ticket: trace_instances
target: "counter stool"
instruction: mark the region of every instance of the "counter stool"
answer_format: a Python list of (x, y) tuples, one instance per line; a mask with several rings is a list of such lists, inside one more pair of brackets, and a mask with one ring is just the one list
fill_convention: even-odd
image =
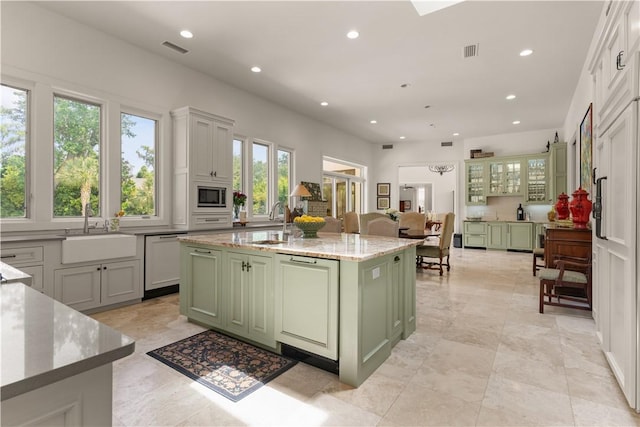
[[(536, 276), (536, 272), (541, 268), (544, 267), (544, 252), (544, 248), (534, 248), (533, 251), (533, 268), (532, 266), (533, 272), (533, 276)], [(537, 259), (541, 259), (543, 262), (542, 264), (537, 264)]]

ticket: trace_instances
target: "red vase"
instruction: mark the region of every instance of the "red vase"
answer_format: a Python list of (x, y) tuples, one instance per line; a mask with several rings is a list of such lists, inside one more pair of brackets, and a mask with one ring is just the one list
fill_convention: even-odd
[(563, 192), (558, 196), (558, 201), (555, 206), (556, 216), (556, 220), (563, 220), (568, 219), (570, 214), (569, 203), (569, 196)]
[(574, 228), (579, 229), (586, 229), (592, 209), (592, 202), (588, 198), (589, 193), (579, 187), (573, 194), (573, 198), (569, 207), (573, 218)]

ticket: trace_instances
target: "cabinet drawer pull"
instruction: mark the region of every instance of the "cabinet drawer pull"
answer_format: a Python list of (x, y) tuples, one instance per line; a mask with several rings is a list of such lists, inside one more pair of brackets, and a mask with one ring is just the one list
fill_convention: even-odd
[(160, 239), (168, 239), (177, 238), (177, 235), (162, 235), (164, 236), (159, 236)]
[(317, 264), (317, 260), (309, 261), (304, 260), (296, 259), (292, 257), (290, 258), (290, 262), (294, 262), (308, 264)]
[(394, 258), (394, 262), (399, 262), (400, 260), (400, 258), (397, 254)]
[(204, 221), (207, 222), (216, 222), (220, 221), (220, 218), (205, 218)]
[(16, 254), (13, 254), (9, 255), (4, 255), (0, 256), (1, 259), (12, 258), (16, 258), (17, 255)]
[(194, 251), (195, 253), (206, 254), (211, 254), (211, 251), (209, 250), (203, 250), (195, 249)]

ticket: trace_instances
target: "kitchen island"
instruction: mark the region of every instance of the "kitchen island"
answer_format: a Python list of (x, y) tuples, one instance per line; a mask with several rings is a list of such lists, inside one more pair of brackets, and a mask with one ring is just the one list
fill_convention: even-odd
[(406, 339), (416, 328), (415, 248), (420, 242), (415, 240), (341, 233), (318, 233), (318, 238), (282, 238), (282, 232), (266, 231), (250, 231), (210, 235), (192, 235), (181, 237), (180, 311), (191, 320), (281, 353), (282, 344), (338, 362), (340, 381), (357, 387), (389, 357), (392, 347), (401, 339)]
[(1, 388), (1, 411), (2, 425), (112, 425), (112, 362), (134, 352), (135, 343), (132, 339), (105, 325), (21, 283), (0, 284), (1, 366), (0, 372)]

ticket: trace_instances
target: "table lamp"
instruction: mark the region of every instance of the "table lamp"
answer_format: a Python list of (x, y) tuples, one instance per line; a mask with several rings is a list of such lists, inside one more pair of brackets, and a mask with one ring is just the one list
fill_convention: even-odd
[(295, 198), (298, 197), (311, 197), (312, 195), (304, 185), (301, 183), (297, 184), (289, 196), (294, 198), (294, 209), (292, 213), (293, 217), (299, 216), (303, 214), (303, 209), (302, 202), (299, 198), (297, 205)]

